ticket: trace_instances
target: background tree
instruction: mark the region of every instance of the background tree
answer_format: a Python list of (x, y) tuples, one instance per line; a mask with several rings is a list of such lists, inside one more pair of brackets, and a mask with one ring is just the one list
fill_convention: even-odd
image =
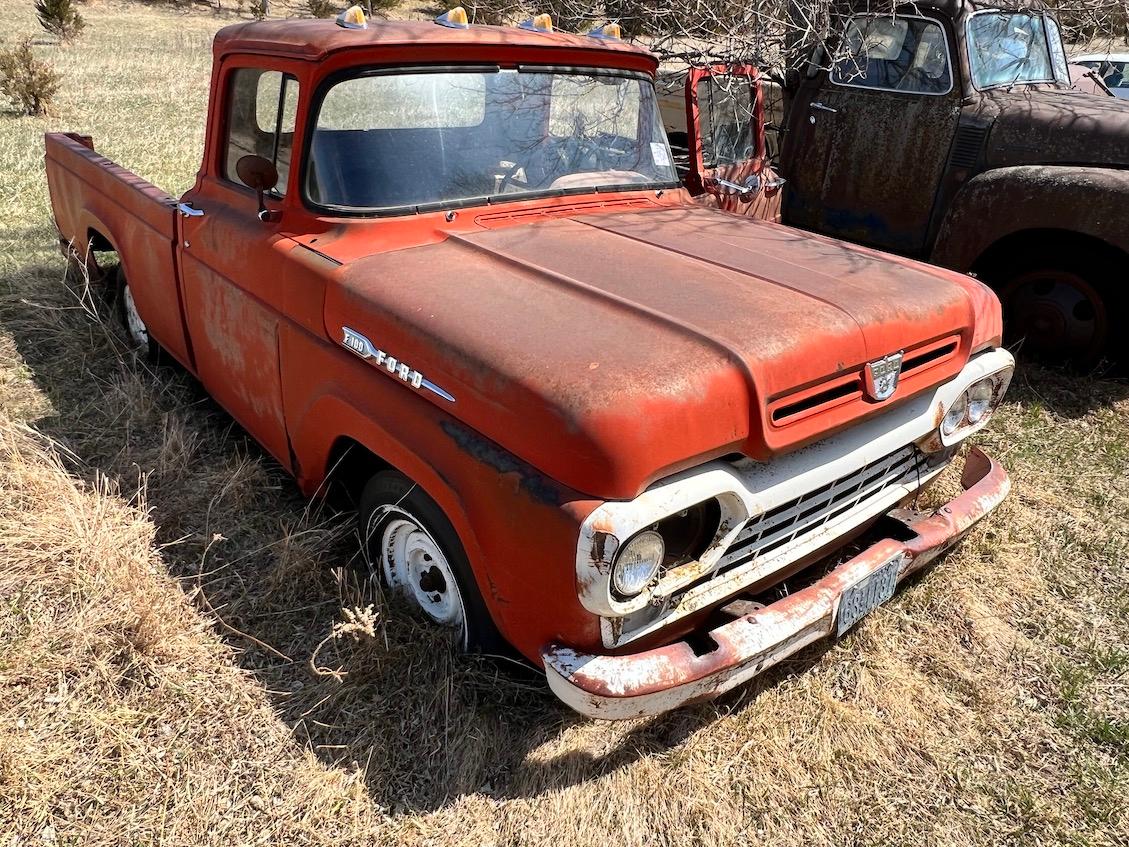
[(0, 92), (12, 102), (22, 114), (32, 116), (48, 114), (51, 101), (58, 88), (59, 76), (51, 67), (34, 56), (31, 38), (26, 38), (13, 48), (0, 52)]
[(74, 0), (36, 0), (35, 8), (38, 19), (44, 29), (57, 36), (64, 41), (70, 41), (79, 35), (85, 26), (85, 22), (75, 6)]

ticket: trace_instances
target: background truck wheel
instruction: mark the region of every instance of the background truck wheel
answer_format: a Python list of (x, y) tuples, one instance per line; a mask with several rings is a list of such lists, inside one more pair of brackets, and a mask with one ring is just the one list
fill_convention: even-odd
[(1022, 342), (1022, 351), (1038, 358), (1065, 361), (1082, 368), (1092, 368), (1104, 357), (1121, 359), (1128, 346), (1118, 337), (1110, 320), (1111, 315), (1119, 314), (1121, 307), (1112, 288), (1104, 284), (1101, 268), (1087, 264), (1068, 268), (1060, 258), (1045, 257), (1040, 261), (1028, 261), (1021, 267), (1012, 267), (1010, 273), (995, 286), (1003, 305), (1006, 341), (1009, 345)]
[(116, 273), (115, 290), (118, 315), (124, 328), (130, 347), (144, 354), (151, 359), (156, 359), (157, 344), (151, 339), (147, 328), (137, 309), (129, 283), (120, 265)]
[(463, 650), (509, 656), (512, 651), (495, 627), (478, 589), (465, 554), (455, 532), (441, 510), (420, 488), (398, 471), (385, 471), (375, 474), (365, 487), (359, 504), (358, 523), (362, 543), (369, 567), (369, 578), (379, 579), (436, 623), (456, 629)]

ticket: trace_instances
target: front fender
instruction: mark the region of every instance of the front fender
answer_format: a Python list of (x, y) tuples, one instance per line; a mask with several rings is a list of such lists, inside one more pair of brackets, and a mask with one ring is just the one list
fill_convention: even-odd
[(575, 579), (575, 553), (580, 522), (599, 504), (550, 479), (397, 380), (382, 375), (367, 362), (298, 331), (283, 335), (284, 361), (296, 365), (286, 369), (287, 416), (302, 489), (308, 494), (316, 491), (324, 481), (335, 442), (343, 436), (354, 440), (417, 483), (442, 508), (464, 547), (481, 594), (499, 630), (516, 649), (539, 663), (540, 649), (558, 633), (569, 632), (586, 643), (599, 645), (599, 621), (580, 606)]
[(1123, 217), (1129, 201), (1129, 171), (1095, 167), (1026, 165), (994, 169), (977, 175), (962, 186), (955, 197), (941, 226), (931, 257), (934, 263), (961, 271), (968, 271), (990, 246), (1006, 236), (1029, 230), (1065, 230), (1099, 239), (1124, 251), (1129, 251), (1129, 230)]

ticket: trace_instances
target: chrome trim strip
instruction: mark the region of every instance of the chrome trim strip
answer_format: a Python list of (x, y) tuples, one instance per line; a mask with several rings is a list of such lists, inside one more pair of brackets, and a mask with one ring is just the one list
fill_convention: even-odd
[(344, 347), (361, 358), (369, 361), (388, 376), (395, 377), (411, 387), (425, 389), (452, 403), (456, 402), (455, 397), (445, 390), (424, 377), (422, 373), (375, 346), (366, 336), (347, 326), (342, 326), (343, 335), (341, 343)]

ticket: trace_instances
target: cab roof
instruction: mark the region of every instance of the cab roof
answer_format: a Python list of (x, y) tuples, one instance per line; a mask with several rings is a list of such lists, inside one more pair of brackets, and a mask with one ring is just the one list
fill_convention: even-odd
[(657, 67), (657, 59), (648, 52), (620, 41), (560, 32), (545, 33), (515, 27), (472, 25), (466, 29), (442, 26), (430, 21), (397, 21), (371, 18), (367, 29), (350, 29), (339, 26), (332, 20), (278, 20), (242, 23), (223, 28), (216, 34), (213, 47), (214, 55), (218, 57), (234, 53), (264, 53), (317, 61), (339, 51), (378, 47), (419, 47), (424, 48), (474, 46), (481, 48), (492, 46), (529, 48), (547, 52), (555, 49), (582, 50), (608, 55), (625, 54), (649, 58)]

